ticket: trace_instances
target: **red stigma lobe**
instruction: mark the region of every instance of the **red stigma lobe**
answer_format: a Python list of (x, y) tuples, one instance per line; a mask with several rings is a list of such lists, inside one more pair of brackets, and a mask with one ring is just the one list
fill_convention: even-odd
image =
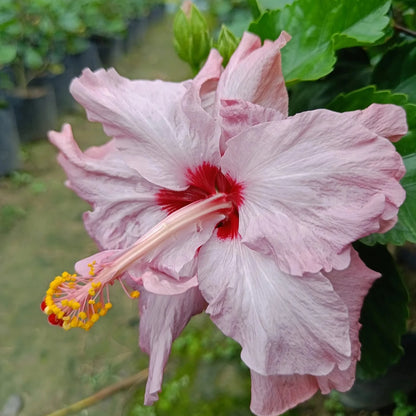
[(239, 222), (238, 209), (241, 205), (243, 201), (243, 186), (228, 175), (224, 175), (219, 168), (207, 163), (203, 163), (202, 165), (193, 170), (188, 170), (186, 174), (188, 180), (189, 186), (185, 191), (175, 191), (167, 189), (162, 189), (157, 193), (156, 198), (158, 205), (169, 214), (171, 214), (181, 208), (189, 204), (212, 196), (218, 193), (224, 193), (233, 205), (233, 210), (228, 215), (226, 219), (220, 222), (217, 226), (217, 234), (220, 239), (234, 238), (238, 236), (238, 228)]

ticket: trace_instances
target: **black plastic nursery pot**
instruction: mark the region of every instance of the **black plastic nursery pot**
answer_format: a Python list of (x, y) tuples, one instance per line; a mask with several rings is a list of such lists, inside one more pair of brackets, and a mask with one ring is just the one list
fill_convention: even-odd
[(93, 35), (90, 39), (92, 43), (96, 45), (98, 51), (99, 57), (103, 66), (107, 68), (115, 65), (123, 55), (125, 50), (124, 39), (120, 37), (107, 37), (99, 35)]
[(130, 51), (137, 43), (141, 41), (146, 31), (148, 26), (148, 21), (144, 16), (139, 18), (129, 19), (128, 26), (126, 36), (124, 40), (124, 45), (126, 52)]
[(21, 142), (27, 142), (46, 137), (48, 131), (57, 127), (57, 107), (54, 93), (51, 87), (33, 87), (25, 89), (17, 89), (8, 92), (7, 99), (15, 114), (17, 129)]
[(0, 108), (0, 176), (6, 175), (19, 168), (19, 138), (13, 111), (9, 108)]
[(97, 45), (91, 42), (90, 42), (87, 48), (83, 51), (79, 53), (75, 54), (68, 55), (65, 59), (65, 63), (68, 67), (72, 69), (73, 76), (76, 77), (80, 76), (84, 68), (88, 68), (94, 71), (95, 70), (101, 68), (103, 65), (100, 59), (98, 51)]
[(50, 87), (53, 89), (55, 97), (57, 110), (58, 114), (63, 114), (67, 112), (73, 111), (76, 107), (76, 103), (69, 91), (69, 86), (71, 82), (74, 77), (74, 73), (71, 67), (65, 64), (65, 69), (63, 73), (57, 74), (47, 73), (41, 76), (35, 78), (29, 83), (30, 87)]
[(149, 16), (148, 17), (150, 21), (158, 20), (159, 19), (164, 15), (165, 9), (165, 5), (164, 3), (161, 3), (154, 5), (150, 10)]

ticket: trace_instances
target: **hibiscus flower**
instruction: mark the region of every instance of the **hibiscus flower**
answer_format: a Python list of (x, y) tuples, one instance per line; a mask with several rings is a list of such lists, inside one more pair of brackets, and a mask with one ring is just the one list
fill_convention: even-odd
[(406, 117), (401, 107), (375, 104), (362, 111), (339, 113), (321, 109), (288, 116), (288, 96), (282, 75), (280, 50), (290, 38), (284, 31), (276, 41), (261, 42), (258, 37), (247, 32), (224, 70), (217, 50), (212, 50), (204, 67), (194, 79), (179, 83), (156, 81), (130, 81), (113, 70), (86, 71), (70, 85), (73, 96), (86, 110), (89, 120), (100, 122), (111, 140), (105, 145), (80, 152), (68, 124), (59, 132), (50, 132), (50, 140), (60, 151), (58, 159), (68, 175), (67, 185), (93, 206), (84, 216), (85, 227), (102, 251), (74, 265), (78, 275), (64, 273), (52, 282), (42, 306), (52, 324), (88, 329), (111, 308), (108, 287), (118, 280), (131, 298), (140, 296), (140, 347), (151, 356), (144, 403), (152, 405), (161, 389), (163, 372), (173, 343), (193, 315), (206, 311), (219, 329), (242, 345), (241, 358), (252, 372), (252, 411), (258, 415), (277, 415), (312, 396), (318, 389), (327, 394), (331, 389), (346, 390), (353, 385), (356, 363), (360, 356), (359, 319), (363, 299), (379, 274), (367, 268), (352, 247), (353, 241), (375, 232), (385, 232), (394, 225), (405, 194), (399, 183), (405, 172), (402, 160), (391, 143), (406, 133)]

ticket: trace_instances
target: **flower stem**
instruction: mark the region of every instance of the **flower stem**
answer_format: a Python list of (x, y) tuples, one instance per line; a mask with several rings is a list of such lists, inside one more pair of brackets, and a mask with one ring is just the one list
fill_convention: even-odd
[(394, 28), (398, 31), (402, 32), (410, 36), (415, 37), (416, 37), (416, 31), (410, 29), (406, 27), (400, 25), (396, 23), (394, 24)]
[(118, 392), (134, 386), (134, 385), (145, 381), (148, 375), (148, 369), (145, 369), (134, 375), (129, 377), (109, 386), (104, 388), (96, 393), (90, 396), (71, 405), (48, 414), (45, 416), (65, 416), (82, 410), (93, 405), (98, 402)]

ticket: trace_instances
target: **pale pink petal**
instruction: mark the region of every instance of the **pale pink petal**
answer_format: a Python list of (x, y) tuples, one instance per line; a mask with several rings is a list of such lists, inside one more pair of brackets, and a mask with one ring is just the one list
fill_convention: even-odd
[(101, 70), (94, 73), (84, 69), (82, 76), (71, 83), (71, 92), (79, 103), (85, 107), (89, 120), (101, 122), (107, 135), (114, 137), (117, 146), (127, 164), (152, 183), (175, 190), (182, 190), (186, 188), (186, 171), (206, 162), (214, 164), (218, 163), (219, 128), (210, 115), (202, 109), (198, 90), (190, 81), (187, 86), (159, 81), (131, 81), (117, 74), (113, 68), (107, 71)]
[(73, 137), (70, 125), (64, 125), (61, 132), (49, 132), (50, 141), (61, 151), (58, 158), (68, 177), (66, 184), (81, 197), (92, 205), (93, 211), (84, 213), (85, 228), (101, 248), (110, 249), (124, 248), (132, 244), (150, 228), (167, 215), (155, 204), (155, 195), (160, 188), (143, 179), (136, 171), (130, 168), (124, 163), (112, 141), (102, 146), (88, 149), (85, 153), (81, 152)]
[(95, 262), (96, 266), (95, 269), (100, 269), (104, 266), (111, 264), (116, 258), (122, 254), (123, 250), (105, 250), (80, 260), (75, 264), (74, 268), (77, 273), (81, 276), (88, 276), (91, 269), (88, 265)]
[(405, 193), (399, 182), (405, 171), (402, 159), (390, 142), (365, 128), (348, 116), (326, 110), (317, 110), (298, 114), (282, 121), (264, 123), (250, 128), (227, 142), (227, 149), (222, 159), (222, 171), (243, 185), (243, 203), (239, 208), (239, 231), (245, 244), (264, 253), (274, 255), (281, 271), (300, 276), (306, 272), (314, 273), (321, 270), (344, 269), (350, 264), (350, 243), (364, 236), (391, 228), (397, 219), (397, 212), (405, 197)]
[(397, 141), (407, 133), (408, 129), (407, 125), (406, 114), (403, 108), (399, 106), (390, 104), (372, 104), (364, 110), (360, 110), (344, 113), (363, 125), (370, 130), (379, 135), (387, 138), (393, 142)]
[(222, 126), (223, 132), (221, 140), (222, 142), (222, 146), (225, 150), (225, 142), (230, 138), (235, 136), (250, 127), (264, 122), (284, 120), (283, 114), (271, 108), (262, 107), (262, 106), (241, 100), (221, 100), (220, 105), (220, 115), (222, 118)]
[(194, 84), (198, 87), (201, 100), (201, 104), (205, 111), (213, 115), (215, 110), (214, 109), (216, 97), (216, 91), (219, 79), (223, 69), (222, 64), (223, 59), (216, 49), (212, 49), (205, 64), (193, 80)]
[(351, 346), (349, 336), (349, 324), (347, 308), (333, 289), (328, 279), (320, 274), (296, 277), (283, 273), (276, 265), (273, 258), (252, 250), (237, 240), (220, 240), (215, 236), (202, 247), (199, 253), (198, 271), (199, 289), (209, 305), (207, 311), (216, 325), (227, 335), (239, 342), (242, 347), (241, 358), (251, 369), (262, 375), (282, 375), (301, 374), (326, 375), (335, 367), (346, 368), (350, 365)]
[(246, 32), (243, 36), (239, 45), (230, 60), (220, 79), (218, 86), (218, 99), (241, 99), (255, 104), (274, 109), (287, 116), (288, 108), (288, 97), (282, 73), (280, 49), (290, 40), (290, 36), (286, 32), (282, 32), (278, 39), (273, 42), (266, 40), (262, 47), (260, 38), (250, 33)]
[(142, 350), (150, 355), (149, 368), (149, 375), (146, 387), (145, 398), (145, 404), (150, 405), (158, 400), (158, 394), (161, 390), (164, 369), (168, 359), (173, 341), (177, 338), (192, 316), (201, 312), (205, 309), (206, 304), (197, 288), (192, 288), (183, 294), (171, 296), (156, 295), (142, 291), (139, 301), (140, 311), (139, 343)]
[(360, 352), (359, 331), (361, 327), (359, 320), (364, 299), (373, 283), (380, 275), (380, 274), (368, 268), (359, 257), (356, 251), (352, 250), (351, 264), (346, 270), (340, 271), (335, 270), (329, 273), (323, 273), (331, 282), (335, 290), (347, 307), (350, 321), (350, 336), (352, 347), (352, 360), (351, 364), (347, 369), (343, 370), (336, 368), (326, 376), (316, 378), (323, 394), (327, 394), (333, 389), (341, 391), (346, 391), (350, 389), (354, 383), (356, 370), (356, 365), (360, 358)]
[(251, 403), (250, 407), (253, 413), (258, 416), (274, 416), (282, 414), (287, 410), (308, 399), (317, 391), (318, 387), (315, 377), (308, 375), (264, 376), (251, 371)]
[[(119, 275), (114, 274), (113, 278), (121, 279), (130, 287), (143, 287), (149, 292), (161, 295), (175, 295), (183, 293), (192, 288), (197, 287), (198, 283), (196, 276), (188, 278), (176, 279), (164, 273), (152, 270), (147, 271), (141, 275), (140, 279), (136, 279), (131, 276), (135, 269), (134, 265)], [(94, 269), (96, 274), (107, 267), (109, 271), (117, 262), (118, 258), (127, 251), (125, 250), (105, 250), (78, 261), (75, 265), (75, 271), (80, 276), (89, 276), (91, 271), (90, 264), (94, 263)]]
[(174, 279), (163, 273), (153, 270), (147, 270), (141, 277), (142, 282), (143, 286), (148, 292), (157, 294), (162, 295), (174, 295), (178, 294), (183, 293), (190, 289), (198, 286), (198, 281), (196, 276), (185, 278), (179, 279), (181, 280)]
[(323, 394), (327, 394), (334, 389), (341, 391), (345, 391), (351, 388), (355, 379), (356, 364), (360, 357), (359, 331), (361, 326), (359, 320), (362, 306), (364, 299), (375, 279), (379, 278), (379, 273), (371, 271), (362, 261), (353, 249), (351, 257), (351, 264), (346, 270), (323, 273), (331, 282), (335, 290), (348, 309), (351, 345), (352, 345), (351, 363), (349, 367), (343, 370), (336, 367), (326, 375), (322, 376), (303, 375), (273, 376), (263, 376), (251, 371), (252, 383), (252, 399), (251, 408), (254, 413), (260, 416), (272, 416), (280, 414), (312, 396), (319, 388)]
[[(184, 228), (180, 231), (160, 242), (158, 246), (147, 255), (141, 258), (137, 264), (129, 269), (130, 276), (140, 283), (144, 277), (149, 277), (149, 274), (156, 273), (162, 278), (167, 275), (172, 280), (180, 281), (182, 285), (186, 280), (194, 277), (196, 273), (196, 257), (198, 249), (210, 238), (217, 224), (224, 219), (224, 215), (220, 213), (214, 213), (205, 219)], [(149, 281), (148, 291), (152, 291)], [(160, 288), (154, 293), (160, 293)], [(156, 282), (153, 277), (152, 282)]]

